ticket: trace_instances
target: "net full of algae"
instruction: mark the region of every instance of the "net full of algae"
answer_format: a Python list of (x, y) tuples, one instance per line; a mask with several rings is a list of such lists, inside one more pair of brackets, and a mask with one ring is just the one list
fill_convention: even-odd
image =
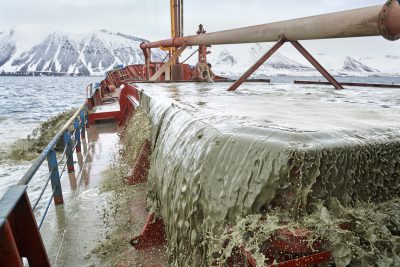
[[(274, 133), (267, 129), (254, 131), (250, 137), (247, 132), (239, 130), (231, 134), (222, 133), (215, 127), (196, 118), (172, 104), (154, 99), (142, 92), (141, 97), (142, 110), (133, 116), (122, 138), (126, 137), (119, 155), (126, 155), (117, 158), (110, 183), (103, 186), (117, 192), (113, 205), (128, 212), (116, 212), (112, 215), (127, 214), (123, 219), (125, 227), (113, 227), (110, 240), (100, 245), (94, 252), (103, 256), (105, 266), (111, 266), (119, 261), (110, 257), (110, 251), (125, 258), (130, 255), (126, 236), (138, 231), (129, 222), (129, 198), (129, 194), (122, 178), (130, 174), (132, 163), (136, 157), (138, 149), (146, 138), (150, 138), (153, 150), (147, 192), (148, 206), (159, 214), (165, 222), (171, 266), (225, 266), (227, 259), (236, 246), (243, 245), (254, 254), (258, 266), (265, 266), (266, 258), (262, 252), (266, 241), (280, 229), (294, 230), (300, 228), (310, 230), (309, 242), (319, 239), (324, 240), (322, 248), (332, 251), (336, 266), (396, 266), (400, 259), (399, 237), (400, 221), (398, 156), (400, 147), (390, 134), (381, 134), (367, 145), (356, 137), (347, 139), (346, 143), (329, 140), (322, 146), (308, 144), (303, 147), (293, 147), (293, 138), (300, 138), (297, 134), (288, 133), (279, 139), (274, 139)], [(147, 132), (142, 134), (143, 122), (149, 119)], [(352, 225), (351, 229), (340, 228), (343, 223)], [(131, 197), (139, 193), (133, 189)], [(265, 138), (253, 138), (258, 134)]]
[[(240, 127), (229, 133), (224, 132), (172, 104), (150, 96), (143, 90), (140, 102), (150, 117), (152, 126), (151, 136), (153, 148), (148, 186), (149, 202), (165, 221), (172, 266), (203, 266), (222, 265), (234, 247), (244, 244), (256, 255), (260, 267), (266, 263), (260, 245), (278, 229), (299, 227), (311, 230), (314, 234), (310, 238), (319, 237), (328, 240), (326, 249), (332, 251), (337, 266), (360, 265), (396, 266), (399, 261), (398, 230), (400, 225), (398, 200), (400, 166), (398, 162), (400, 146), (391, 133), (365, 133), (370, 137), (366, 142), (358, 136), (341, 136), (329, 135), (324, 138), (318, 133), (308, 133), (304, 134), (286, 131)], [(340, 229), (339, 223), (349, 220), (356, 226), (352, 231)], [(260, 227), (260, 216), (267, 216), (267, 223)], [(254, 233), (254, 238), (245, 238), (247, 231)], [(323, 143), (318, 144), (317, 139), (324, 139)], [(226, 239), (231, 241), (226, 247)]]

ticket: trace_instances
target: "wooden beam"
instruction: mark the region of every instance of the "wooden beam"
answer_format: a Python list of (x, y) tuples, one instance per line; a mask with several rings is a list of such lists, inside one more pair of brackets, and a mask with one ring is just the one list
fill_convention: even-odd
[[(170, 66), (176, 62), (176, 60), (187, 47), (187, 45), (185, 44), (179, 48), (169, 59), (166, 63), (162, 65), (160, 69), (149, 79), (149, 81), (154, 82), (165, 72), (169, 72), (169, 68), (172, 67)], [(170, 80), (167, 78), (166, 76), (166, 80)]]

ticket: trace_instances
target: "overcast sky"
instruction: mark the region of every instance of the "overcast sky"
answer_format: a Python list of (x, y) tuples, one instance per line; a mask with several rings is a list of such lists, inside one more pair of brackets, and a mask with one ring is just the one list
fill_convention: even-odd
[[(0, 30), (6, 30), (17, 25), (31, 25), (50, 31), (81, 32), (87, 32), (98, 29), (117, 31), (152, 40), (169, 38), (169, 0), (0, 0)], [(185, 23), (184, 28), (186, 35), (194, 34), (199, 23), (204, 24), (207, 31), (214, 31), (269, 22), (361, 7), (383, 4), (386, 0), (295, 0), (283, 0), (277, 1), (257, 0), (188, 0), (184, 2)], [(366, 56), (370, 54), (391, 54), (400, 55), (400, 42), (389, 42), (381, 38), (362, 38), (343, 40), (313, 41), (304, 42), (305, 46), (313, 52), (336, 54), (353, 54), (359, 56)], [(286, 53), (291, 54), (295, 52), (286, 46)]]

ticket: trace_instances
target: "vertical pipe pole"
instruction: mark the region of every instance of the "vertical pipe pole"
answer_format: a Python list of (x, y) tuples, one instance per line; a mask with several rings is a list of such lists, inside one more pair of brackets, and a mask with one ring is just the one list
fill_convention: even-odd
[(86, 127), (87, 128), (91, 127), (90, 126), (88, 118), (88, 107), (86, 106), (84, 111), (85, 113), (85, 121), (84, 119)]
[(0, 260), (1, 264), (4, 264), (4, 266), (11, 266), (22, 267), (23, 263), (16, 244), (9, 222), (6, 220), (2, 226), (0, 228)]
[(181, 18), (180, 27), (180, 37), (183, 37), (184, 35), (184, 15), (183, 0), (180, 0), (180, 20)]
[(81, 137), (83, 139), (87, 138), (86, 137), (85, 124), (86, 126), (85, 119), (85, 112), (86, 111), (82, 110), (80, 112), (80, 121)]
[(234, 91), (244, 82), (257, 70), (260, 66), (274, 54), (286, 41), (285, 39), (281, 39), (265, 54), (251, 67), (233, 84), (229, 87), (228, 91)]
[(48, 155), (47, 157), (49, 172), (50, 172), (50, 176), (52, 188), (55, 192), (54, 195), (54, 201), (55, 205), (63, 204), (63, 198), (60, 180), (59, 170), (58, 167), (58, 163), (55, 151), (51, 150)]
[(81, 143), (80, 126), (79, 119), (77, 118), (75, 118), (74, 125), (75, 134), (76, 150), (77, 153), (81, 152)]
[(343, 89), (343, 86), (332, 76), (330, 74), (327, 70), (322, 67), (319, 63), (298, 41), (291, 41), (291, 43), (307, 60), (324, 76), (337, 90), (339, 89)]
[(66, 153), (67, 167), (69, 173), (73, 172), (74, 170), (73, 150), (71, 135), (68, 130), (66, 132), (65, 130), (63, 137), (64, 137), (64, 141)]

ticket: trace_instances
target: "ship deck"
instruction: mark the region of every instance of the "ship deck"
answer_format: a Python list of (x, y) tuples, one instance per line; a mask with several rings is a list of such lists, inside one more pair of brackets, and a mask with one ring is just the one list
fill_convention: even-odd
[[(107, 177), (107, 171), (118, 148), (119, 141), (118, 130), (115, 122), (93, 124), (87, 131), (87, 140), (83, 139), (82, 152), (74, 155), (76, 161), (75, 172), (65, 174), (62, 180), (62, 184), (64, 199), (64, 205), (52, 206), (41, 230), (42, 237), (52, 266), (100, 266), (108, 263), (100, 262), (96, 254), (92, 253), (93, 249), (109, 238), (116, 223), (110, 214), (115, 210), (112, 193), (102, 191), (102, 185)], [(139, 185), (134, 189), (138, 192), (134, 203), (130, 203), (132, 207), (132, 223), (137, 232), (133, 232), (126, 236), (126, 241), (125, 245), (128, 253), (127, 260), (137, 260), (142, 263), (146, 263), (149, 259), (147, 255), (149, 251), (143, 251), (139, 255), (129, 243), (130, 239), (139, 233), (146, 221), (148, 214), (145, 208), (145, 196), (146, 190), (145, 185)], [(116, 256), (110, 250), (108, 255), (102, 255), (111, 259)], [(158, 263), (153, 258), (153, 262)], [(159, 264), (153, 266), (163, 266)]]
[[(382, 138), (385, 143), (388, 132), (391, 138), (398, 136), (400, 122), (398, 98), (393, 97), (393, 89), (380, 89), (374, 90), (357, 88), (341, 91), (334, 91), (330, 87), (318, 86), (297, 86), (281, 84), (245, 84), (235, 93), (225, 92), (229, 84), (177, 83), (173, 84), (134, 84), (145, 96), (156, 102), (170, 106), (178, 112), (182, 111), (190, 115), (194, 121), (205, 123), (224, 135), (234, 135), (234, 143), (243, 137), (247, 139), (262, 140), (256, 144), (268, 146), (267, 142), (273, 142), (285, 150), (289, 146), (293, 148), (321, 149), (346, 144), (356, 144), (362, 141), (367, 143)], [(75, 171), (62, 179), (65, 204), (51, 209), (41, 231), (52, 266), (99, 266), (100, 262), (91, 252), (99, 244), (107, 238), (113, 225), (105, 220), (105, 210), (111, 211), (111, 193), (101, 191), (100, 189), (113, 155), (117, 151), (119, 139), (116, 123), (107, 122), (93, 125), (88, 130), (87, 140), (83, 142), (82, 154), (75, 155), (78, 163)], [(137, 235), (147, 219), (146, 202), (146, 185), (138, 185), (138, 198), (131, 204), (135, 216), (132, 224), (136, 225), (137, 232), (126, 237), (126, 246), (133, 236)], [(127, 258), (142, 263), (148, 262), (149, 251), (136, 252), (132, 247)], [(167, 261), (163, 252), (157, 251), (152, 258), (153, 266), (162, 266)], [(104, 106), (112, 111), (113, 104)], [(222, 198), (229, 195), (215, 194)], [(214, 184), (215, 191), (220, 187)], [(209, 205), (213, 205), (211, 197)]]

